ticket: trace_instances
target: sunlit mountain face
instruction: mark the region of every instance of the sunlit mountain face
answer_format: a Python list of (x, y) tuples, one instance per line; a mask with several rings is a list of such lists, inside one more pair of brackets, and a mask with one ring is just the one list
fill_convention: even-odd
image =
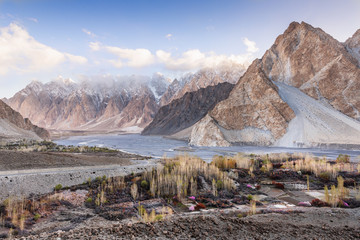
[(155, 73), (150, 77), (137, 75), (127, 76), (113, 76), (109, 75), (84, 77), (78, 82), (60, 77), (48, 83), (34, 81), (10, 98), (5, 100), (8, 104), (38, 125), (53, 130), (113, 131), (120, 130), (135, 132), (139, 132), (152, 121), (160, 106), (166, 105), (174, 99), (181, 98), (185, 93), (195, 91), (208, 86), (213, 86), (223, 82), (235, 83), (245, 71), (245, 66), (233, 64), (228, 66), (224, 65), (215, 69), (202, 69), (194, 74), (189, 73), (180, 78), (173, 80), (159, 73)]

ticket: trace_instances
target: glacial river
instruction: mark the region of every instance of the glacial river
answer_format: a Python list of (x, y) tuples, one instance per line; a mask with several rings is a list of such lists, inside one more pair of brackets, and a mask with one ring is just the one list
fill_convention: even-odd
[(214, 155), (234, 155), (239, 152), (246, 153), (262, 154), (271, 153), (283, 153), (281, 152), (292, 153), (299, 152), (312, 154), (316, 156), (325, 156), (330, 159), (335, 159), (340, 154), (349, 154), (352, 162), (360, 162), (360, 150), (323, 149), (315, 148), (294, 148), (272, 147), (246, 146), (218, 147), (191, 147), (184, 141), (169, 139), (158, 136), (144, 136), (137, 134), (113, 135), (100, 135), (74, 136), (59, 140), (55, 140), (55, 143), (63, 145), (72, 145), (79, 146), (83, 145), (104, 147), (108, 147), (142, 155), (151, 156), (155, 158), (159, 158), (165, 155), (169, 157), (185, 153), (198, 156), (205, 160), (211, 160)]

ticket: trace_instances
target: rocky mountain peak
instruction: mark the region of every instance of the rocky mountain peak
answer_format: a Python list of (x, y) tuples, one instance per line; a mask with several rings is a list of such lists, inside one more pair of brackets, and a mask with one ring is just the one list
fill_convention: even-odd
[(353, 35), (353, 36), (349, 38), (346, 42), (350, 42), (354, 44), (360, 44), (360, 29), (358, 29)]
[(62, 84), (66, 86), (68, 86), (76, 83), (75, 81), (70, 78), (65, 78), (60, 75), (61, 76), (59, 76), (55, 79), (52, 81), (58, 83), (58, 84)]
[(332, 106), (336, 109), (351, 117), (358, 119), (360, 108), (360, 97), (355, 96), (354, 90), (360, 88), (360, 71), (358, 62), (351, 51), (355, 52), (356, 48), (347, 48), (342, 44), (319, 28), (315, 28), (308, 24), (303, 22), (302, 23), (292, 22), (283, 34), (278, 37), (272, 47), (266, 52), (262, 58), (262, 68), (267, 77), (274, 81), (281, 82), (294, 87), (298, 88), (310, 96)]
[(194, 125), (191, 133), (190, 144), (199, 145), (213, 145), (228, 146), (233, 143), (291, 146), (311, 146), (319, 144), (359, 144), (358, 135), (360, 131), (360, 70), (358, 62), (359, 44), (359, 31), (343, 44), (338, 41), (322, 30), (304, 22), (292, 22), (286, 30), (276, 40), (270, 49), (266, 51), (262, 59), (254, 61), (235, 86), (227, 99), (218, 103), (204, 118)]
[(23, 92), (29, 92), (27, 91), (37, 93), (41, 91), (42, 91), (44, 84), (41, 82), (36, 80), (32, 80), (34, 81), (30, 81), (32, 82), (26, 86), (24, 90), (26, 90)]
[(360, 29), (358, 29), (353, 35), (353, 36), (346, 40), (346, 41), (344, 44), (351, 55), (352, 54), (358, 61), (358, 65), (360, 68)]
[(159, 101), (161, 97), (166, 91), (171, 82), (171, 79), (165, 77), (163, 74), (159, 73), (154, 73), (150, 81), (149, 86), (153, 93), (157, 101)]
[(213, 145), (228, 146), (232, 143), (241, 144), (250, 144), (269, 145), (274, 143), (285, 134), (288, 124), (296, 116), (291, 109), (281, 98), (278, 93), (278, 88), (265, 74), (262, 69), (260, 60), (255, 60), (237, 83), (231, 92), (228, 98), (220, 102), (210, 111), (206, 117), (198, 122), (194, 127), (191, 133), (191, 139), (190, 144), (197, 145)]

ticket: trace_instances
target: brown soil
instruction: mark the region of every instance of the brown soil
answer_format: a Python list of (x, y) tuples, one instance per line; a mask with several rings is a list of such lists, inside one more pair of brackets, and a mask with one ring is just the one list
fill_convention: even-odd
[(0, 171), (19, 170), (50, 168), (70, 167), (85, 166), (89, 166), (112, 165), (114, 164), (119, 165), (132, 165), (131, 159), (143, 159), (143, 157), (134, 154), (130, 154), (122, 152), (110, 153), (67, 153), (45, 152), (25, 152), (4, 150), (0, 150)]
[[(239, 218), (236, 211), (230, 211), (226, 213), (218, 212), (193, 214), (189, 215), (176, 215), (159, 222), (151, 223), (124, 221), (116, 223), (108, 221), (98, 217), (92, 217), (83, 213), (78, 219), (82, 219), (81, 223), (71, 230), (58, 230), (51, 233), (40, 233), (36, 235), (29, 236), (25, 239), (360, 239), (360, 213), (359, 209), (348, 209), (312, 208), (302, 213), (290, 213), (286, 214), (276, 213), (262, 214)], [(66, 213), (61, 216), (63, 220), (61, 225), (66, 225)]]

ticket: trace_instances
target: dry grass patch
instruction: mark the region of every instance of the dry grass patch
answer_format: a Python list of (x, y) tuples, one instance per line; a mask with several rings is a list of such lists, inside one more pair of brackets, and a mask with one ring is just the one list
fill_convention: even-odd
[(233, 180), (229, 178), (227, 173), (223, 172), (214, 164), (209, 164), (197, 157), (191, 156), (179, 156), (172, 159), (164, 159), (165, 163), (164, 166), (160, 166), (156, 169), (144, 173), (142, 178), (148, 182), (149, 182), (151, 195), (154, 197), (166, 197), (175, 195), (182, 199), (189, 195), (197, 195), (197, 180), (198, 176), (204, 177), (206, 181), (216, 183), (212, 185), (215, 192), (219, 186), (224, 189), (230, 190), (235, 188)]
[(339, 172), (354, 172), (355, 170), (355, 165), (350, 163), (342, 163), (344, 162), (334, 164), (329, 162), (326, 158), (315, 158), (314, 156), (307, 154), (304, 159), (302, 159), (291, 161), (287, 161), (284, 163), (284, 167), (290, 169), (297, 171), (305, 172), (314, 174), (316, 177), (323, 176), (320, 174), (325, 173), (329, 173), (332, 179), (336, 179), (336, 176), (337, 178)]

